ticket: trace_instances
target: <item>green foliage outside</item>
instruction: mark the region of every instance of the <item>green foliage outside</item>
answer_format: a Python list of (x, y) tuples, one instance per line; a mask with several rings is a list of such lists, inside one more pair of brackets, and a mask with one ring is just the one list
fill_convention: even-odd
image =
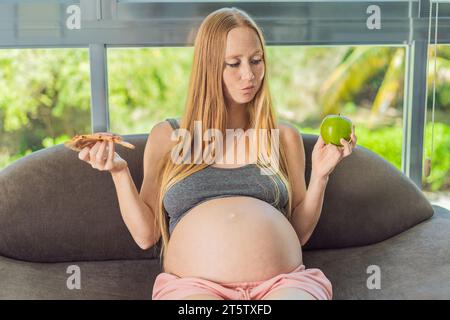
[[(402, 87), (395, 99), (390, 96), (390, 107), (380, 115), (379, 105), (383, 105), (382, 98), (389, 95), (381, 94), (377, 88), (381, 88), (392, 59), (402, 57), (398, 48), (377, 50), (373, 53), (344, 47), (330, 48), (269, 47), (268, 53), (270, 84), (274, 103), (279, 119), (295, 124), (301, 132), (317, 134), (323, 110), (321, 103), (327, 99), (327, 105), (339, 107), (334, 111), (343, 112), (355, 121), (359, 144), (373, 151), (401, 169), (402, 123)], [(64, 142), (76, 133), (86, 133), (91, 131), (89, 62), (87, 49), (36, 49), (32, 50), (0, 50), (0, 169), (31, 152)], [(112, 49), (108, 51), (109, 96), (111, 131), (122, 134), (148, 133), (155, 124), (167, 117), (180, 116), (183, 111), (193, 52), (192, 48), (142, 48), (138, 49)], [(450, 126), (450, 86), (438, 78), (433, 166), (430, 177), (425, 180), (424, 190), (436, 191), (450, 188)], [(369, 73), (352, 84), (352, 76), (346, 75), (345, 85), (337, 86), (333, 70), (352, 69), (349, 58), (358, 65), (357, 71)], [(376, 113), (378, 117), (373, 126), (366, 125), (367, 115), (373, 115), (372, 103), (378, 98)], [(322, 91), (326, 83), (339, 90), (339, 96), (324, 95)], [(425, 144), (425, 156), (429, 156), (431, 126), (427, 123)], [(447, 51), (442, 50), (442, 67), (449, 58)], [(388, 80), (397, 83), (398, 67)], [(377, 63), (364, 63), (360, 59), (372, 59), (377, 58)], [(340, 70), (337, 76), (344, 77)], [(370, 68), (380, 68), (377, 72)], [(387, 90), (393, 87), (386, 85)]]
[(117, 49), (108, 49), (108, 68), (109, 99), (111, 131), (121, 133), (148, 133), (155, 124), (166, 117), (177, 116), (182, 113), (186, 97), (193, 52), (193, 48), (155, 48)]
[(60, 143), (78, 131), (90, 131), (90, 85), (88, 57), (87, 49), (68, 50), (52, 49), (38, 49), (34, 50), (0, 50), (0, 168), (34, 151)]
[[(363, 126), (356, 126), (355, 131), (358, 137), (358, 145), (362, 146), (372, 151), (381, 156), (392, 164), (399, 170), (401, 170), (401, 159), (403, 132), (402, 128), (396, 127), (387, 127), (370, 130)], [(423, 189), (431, 191), (445, 190), (450, 188), (450, 173), (449, 175), (450, 162), (450, 126), (440, 123), (436, 123), (434, 129), (434, 142), (432, 158), (432, 167), (429, 177), (423, 177)], [(432, 124), (428, 124), (426, 128), (425, 145), (425, 157), (430, 157)], [(319, 128), (314, 128), (297, 126), (300, 132), (319, 135)]]

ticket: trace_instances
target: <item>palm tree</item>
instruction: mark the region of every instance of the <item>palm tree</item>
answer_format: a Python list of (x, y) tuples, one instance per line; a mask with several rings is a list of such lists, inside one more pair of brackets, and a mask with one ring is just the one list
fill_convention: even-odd
[[(397, 48), (393, 51), (391, 47), (377, 47), (361, 46), (354, 48), (350, 48), (343, 60), (322, 85), (319, 91), (322, 108), (322, 117), (328, 114), (341, 112), (342, 106), (359, 92), (382, 71), (384, 73), (381, 84), (378, 89), (374, 100), (371, 107), (371, 117), (367, 125), (372, 126), (374, 121), (382, 116), (390, 108), (394, 108), (398, 100), (402, 99), (403, 87), (405, 52), (404, 48)], [(438, 56), (436, 60), (437, 76), (437, 83), (445, 84), (450, 82), (450, 46), (438, 46)], [(433, 59), (434, 55), (434, 47), (431, 45), (429, 50), (430, 64), (428, 76), (429, 89), (433, 81), (434, 73)]]

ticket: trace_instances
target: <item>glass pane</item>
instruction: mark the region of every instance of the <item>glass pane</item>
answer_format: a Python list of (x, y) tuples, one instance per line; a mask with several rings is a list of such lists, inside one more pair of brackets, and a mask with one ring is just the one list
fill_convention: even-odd
[[(429, 46), (429, 68), (427, 110), (427, 114), (424, 145), (424, 158), (426, 163), (428, 158), (431, 160), (431, 170), (429, 176), (424, 176), (423, 183), (423, 191), (431, 202), (450, 209), (450, 108), (450, 45), (437, 45), (436, 78), (434, 75), (434, 45)], [(436, 93), (435, 98), (434, 133), (432, 124), (433, 88), (433, 80), (435, 79)]]
[(6, 49), (0, 51), (0, 169), (25, 155), (46, 147), (61, 143), (76, 133), (90, 132), (90, 83), (88, 49)]

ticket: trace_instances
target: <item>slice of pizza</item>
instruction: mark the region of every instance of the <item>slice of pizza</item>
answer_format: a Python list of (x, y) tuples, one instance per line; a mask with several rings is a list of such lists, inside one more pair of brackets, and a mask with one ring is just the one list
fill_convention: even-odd
[(72, 150), (76, 151), (80, 151), (87, 146), (92, 146), (98, 141), (112, 141), (125, 147), (131, 149), (135, 149), (135, 146), (128, 142), (124, 141), (120, 135), (114, 134), (109, 134), (95, 133), (93, 134), (76, 135), (70, 140), (64, 142), (64, 145)]

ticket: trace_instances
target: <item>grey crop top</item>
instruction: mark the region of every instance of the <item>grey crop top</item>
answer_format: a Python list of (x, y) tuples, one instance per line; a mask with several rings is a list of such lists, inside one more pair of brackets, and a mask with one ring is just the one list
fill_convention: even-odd
[[(255, 164), (248, 164), (234, 168), (221, 168), (209, 166), (179, 181), (168, 189), (163, 198), (163, 205), (169, 216), (169, 233), (171, 234), (176, 225), (185, 214), (199, 204), (211, 199), (234, 196), (247, 196), (257, 198), (266, 202), (272, 205), (282, 212), (288, 200), (288, 193), (285, 185), (277, 175), (273, 176), (278, 186), (280, 194), (280, 201), (275, 204), (276, 189), (272, 180), (269, 176), (260, 174), (260, 168)], [(170, 123), (173, 129), (180, 128), (175, 118), (164, 119)]]

